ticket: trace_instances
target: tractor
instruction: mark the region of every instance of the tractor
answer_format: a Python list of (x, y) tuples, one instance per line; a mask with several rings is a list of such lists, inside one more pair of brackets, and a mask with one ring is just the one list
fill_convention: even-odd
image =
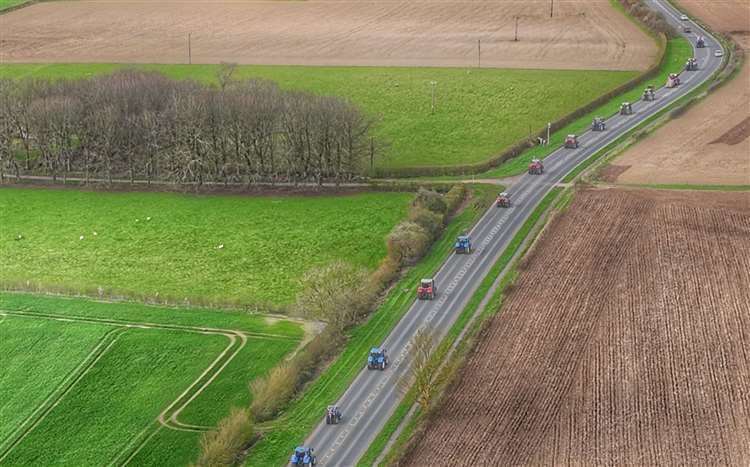
[(591, 130), (594, 131), (605, 131), (606, 129), (606, 123), (603, 117), (596, 117), (592, 122), (591, 126)]
[(680, 79), (679, 74), (674, 73), (670, 73), (669, 75), (665, 86), (668, 88), (673, 88), (679, 86), (681, 83)]
[(388, 360), (387, 358), (385, 349), (375, 347), (371, 348), (367, 361), (367, 369), (374, 369), (385, 370), (388, 364)]
[(698, 69), (698, 64), (697, 59), (693, 58), (689, 58), (686, 63), (685, 68), (686, 71), (697, 71)]
[(506, 192), (502, 192), (497, 196), (496, 203), (496, 207), (501, 208), (509, 208), (511, 204), (510, 194)]
[(530, 174), (539, 175), (543, 174), (544, 170), (543, 162), (539, 159), (533, 159), (531, 163), (529, 164), (528, 169), (528, 173)]
[(574, 134), (568, 134), (565, 140), (564, 147), (570, 149), (576, 149), (579, 147), (579, 143), (576, 135)]
[(692, 31), (692, 30), (691, 26), (687, 25), (686, 25), (684, 26), (683, 27), (683, 32), (686, 33), (691, 33)]
[(417, 291), (418, 299), (423, 300), (433, 300), (436, 295), (436, 288), (434, 279), (430, 278), (426, 278), (421, 280), (420, 284)]
[(697, 39), (696, 43), (696, 47), (699, 48), (705, 48), (705, 39), (703, 36), (699, 36)]
[(471, 254), (471, 241), (469, 235), (462, 235), (458, 236), (454, 246), (454, 250), (456, 254)]
[(307, 448), (303, 446), (298, 446), (295, 450), (293, 454), (290, 459), (290, 464), (294, 466), (299, 466), (310, 467), (316, 465), (317, 460), (313, 453), (314, 452), (313, 448)]
[(620, 111), (620, 115), (631, 115), (633, 112), (632, 108), (632, 104), (628, 102), (625, 102), (621, 104)]
[(643, 93), (643, 100), (646, 101), (654, 101), (655, 99), (655, 91), (653, 86), (649, 84), (645, 89)]
[(338, 407), (334, 405), (329, 405), (326, 410), (326, 425), (337, 424), (342, 420), (342, 414)]

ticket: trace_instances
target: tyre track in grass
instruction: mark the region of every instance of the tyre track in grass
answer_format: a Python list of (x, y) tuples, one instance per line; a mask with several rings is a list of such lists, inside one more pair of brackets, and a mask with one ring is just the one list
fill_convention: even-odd
[[(12, 432), (5, 438), (0, 446), (0, 464), (11, 453), (13, 449), (21, 443), (25, 437), (35, 429), (72, 389), (94, 366), (116, 342), (128, 328), (115, 328), (106, 332), (91, 351), (78, 366), (69, 373), (60, 385), (55, 388), (45, 401), (41, 404)], [(8, 312), (7, 314), (15, 314)]]
[[(179, 414), (204, 391), (214, 381), (245, 346), (249, 337), (272, 340), (295, 340), (291, 337), (268, 333), (255, 333), (229, 329), (153, 323), (97, 318), (6, 310), (0, 310), (4, 320), (7, 315), (22, 317), (114, 326), (112, 330), (108, 331), (94, 350), (74, 371), (77, 375), (68, 377), (63, 391), (58, 397), (50, 396), (10, 437), (17, 437), (6, 449), (0, 444), (0, 462), (30, 433), (88, 371), (114, 343), (119, 335), (130, 329), (153, 329), (182, 332), (188, 332), (207, 335), (221, 335), (227, 338), (228, 344), (210, 365), (171, 403), (160, 413), (158, 417), (128, 443), (121, 452), (117, 454), (111, 464), (115, 465), (128, 464), (157, 432), (164, 428), (180, 431), (195, 432), (199, 433), (211, 430), (214, 427), (194, 425), (179, 421)], [(31, 425), (20, 434), (16, 434), (41, 411), (41, 416), (36, 418)], [(115, 336), (106, 346), (102, 351), (102, 343), (109, 336)], [(97, 358), (90, 359), (95, 353)], [(124, 462), (117, 462), (124, 457)]]

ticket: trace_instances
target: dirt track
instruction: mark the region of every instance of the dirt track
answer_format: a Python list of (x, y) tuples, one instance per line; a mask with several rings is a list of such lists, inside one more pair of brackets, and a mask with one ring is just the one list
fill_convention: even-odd
[[(172, 2), (92, 0), (41, 3), (0, 16), (0, 62), (82, 62), (187, 63), (187, 34), (192, 33), (192, 63), (218, 63), (224, 61), (251, 64), (434, 66), (475, 66), (477, 62), (477, 40), (481, 39), (482, 66), (493, 67), (638, 70), (646, 68), (654, 61), (657, 51), (653, 42), (628, 20), (610, 6), (608, 0), (569, 0), (556, 2), (555, 18), (549, 19), (549, 0), (441, 1), (333, 1), (329, 0), (289, 1), (199, 1), (179, 0)], [(519, 15), (519, 42), (513, 42), (514, 18)]]
[(723, 193), (599, 190), (580, 192), (567, 212), (555, 221), (530, 256), (501, 313), (493, 319), (420, 442), (406, 460), (408, 465), (553, 465), (564, 464), (605, 465), (748, 465), (750, 461), (750, 287), (750, 193)]
[(711, 2), (703, 0), (682, 0), (678, 2), (687, 8), (690, 14), (703, 20), (717, 31), (728, 33), (744, 48), (746, 62), (739, 75), (726, 85), (674, 121), (668, 124), (615, 160), (615, 171), (622, 172), (616, 180), (623, 183), (750, 184), (750, 62), (750, 3), (746, 0), (727, 0)]

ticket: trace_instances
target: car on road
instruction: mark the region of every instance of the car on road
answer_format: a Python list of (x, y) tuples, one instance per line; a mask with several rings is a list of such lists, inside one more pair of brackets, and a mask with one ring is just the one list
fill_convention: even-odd
[(719, 49), (718, 49), (714, 51), (714, 56), (717, 57), (722, 57), (723, 55), (723, 50)]
[(686, 14), (682, 14), (680, 17), (681, 20), (684, 21), (688, 21), (689, 19), (687, 15)]

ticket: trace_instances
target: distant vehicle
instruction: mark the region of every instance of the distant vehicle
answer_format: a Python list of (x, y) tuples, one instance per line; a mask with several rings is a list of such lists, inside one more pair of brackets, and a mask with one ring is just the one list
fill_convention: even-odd
[(533, 159), (531, 163), (529, 164), (528, 169), (528, 173), (531, 174), (535, 175), (539, 175), (543, 174), (544, 168), (542, 161), (538, 159)]
[(326, 425), (334, 424), (338, 424), (342, 418), (342, 414), (338, 406), (331, 405), (326, 408)]
[(699, 36), (697, 39), (696, 43), (696, 47), (699, 48), (705, 48), (705, 39), (703, 36)]
[(591, 130), (594, 131), (605, 131), (606, 129), (606, 123), (603, 117), (595, 117), (592, 122), (591, 126)]
[(417, 293), (420, 300), (433, 300), (436, 295), (436, 289), (435, 280), (431, 278), (426, 278), (421, 280)]
[(377, 369), (384, 370), (388, 364), (388, 360), (387, 358), (385, 349), (374, 347), (370, 350), (367, 361), (367, 369)]
[(471, 254), (471, 241), (469, 235), (462, 235), (457, 237), (457, 239), (454, 245), (454, 250), (456, 254)]
[(511, 206), (510, 194), (506, 192), (501, 192), (498, 196), (496, 200), (496, 206), (498, 207), (507, 208)]
[(680, 18), (683, 21), (688, 21), (689, 19), (687, 15), (686, 14), (682, 14)]
[(568, 135), (567, 135), (564, 143), (564, 147), (570, 149), (575, 149), (579, 147), (579, 143), (575, 134), (570, 134)]
[(291, 465), (295, 466), (299, 466), (310, 467), (316, 465), (316, 458), (313, 454), (313, 448), (307, 448), (302, 446), (298, 446), (295, 450), (293, 454), (290, 459)]
[(723, 55), (723, 50), (719, 49), (718, 49), (714, 51), (714, 56), (717, 57), (722, 57)]
[(632, 108), (632, 104), (628, 102), (625, 102), (621, 104), (620, 111), (620, 115), (631, 115), (633, 112)]

